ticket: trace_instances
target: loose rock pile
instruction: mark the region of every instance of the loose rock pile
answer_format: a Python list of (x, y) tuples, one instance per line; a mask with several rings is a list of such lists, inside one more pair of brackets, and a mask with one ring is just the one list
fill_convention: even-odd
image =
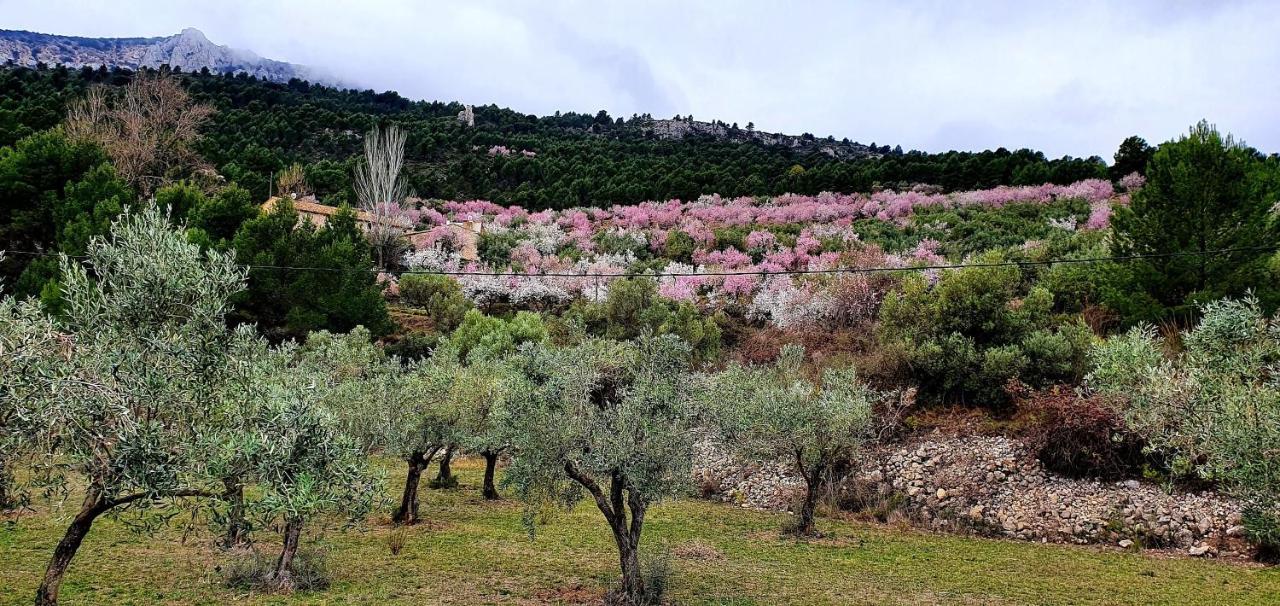
[[(1060, 543), (1100, 543), (1131, 547), (1175, 548), (1195, 556), (1234, 555), (1243, 550), (1240, 503), (1213, 492), (1169, 494), (1157, 486), (1136, 481), (1109, 482), (1069, 479), (1048, 472), (1020, 441), (1002, 437), (946, 437), (938, 435), (866, 453), (863, 466), (838, 488), (844, 501), (865, 501), (868, 494), (896, 504), (906, 518), (930, 529)], [(787, 463), (742, 465), (710, 443), (702, 443), (695, 475), (705, 495), (755, 509), (788, 510), (804, 488)]]

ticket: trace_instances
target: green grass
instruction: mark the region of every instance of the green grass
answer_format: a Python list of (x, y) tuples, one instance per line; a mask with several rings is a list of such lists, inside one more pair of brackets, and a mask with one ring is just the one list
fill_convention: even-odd
[[(722, 558), (675, 558), (670, 597), (679, 604), (1238, 604), (1280, 603), (1280, 570), (1211, 561), (1159, 557), (1118, 551), (939, 535), (833, 520), (819, 521), (828, 538), (806, 542), (779, 536), (784, 517), (694, 499), (655, 506), (646, 525), (645, 548), (664, 544), (675, 551), (695, 540), (714, 548)], [(521, 506), (512, 502), (486, 503), (478, 496), (480, 465), (465, 459), (454, 466), (463, 479), (460, 490), (423, 490), (422, 512), (428, 522), (411, 528), (405, 549), (396, 557), (387, 547), (388, 526), (374, 521), (365, 530), (327, 531), (312, 540), (329, 551), (335, 581), (329, 591), (282, 596), (245, 593), (224, 588), (216, 568), (221, 557), (208, 534), (186, 535), (174, 528), (149, 536), (135, 534), (110, 518), (95, 526), (70, 569), (62, 589), (63, 604), (525, 604), (598, 602), (617, 574), (616, 555), (601, 516), (586, 502), (571, 512), (551, 513), (532, 542), (521, 524)], [(41, 573), (62, 528), (57, 520), (38, 514), (0, 531), (0, 604), (29, 604)], [(261, 532), (261, 547), (274, 550), (279, 537)]]

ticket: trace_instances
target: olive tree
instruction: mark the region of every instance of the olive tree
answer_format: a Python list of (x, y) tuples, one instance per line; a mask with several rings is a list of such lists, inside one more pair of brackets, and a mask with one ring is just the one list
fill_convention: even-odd
[(462, 443), (469, 451), (480, 454), (485, 461), (482, 489), (482, 495), (487, 500), (500, 500), (495, 480), (498, 458), (511, 446), (507, 430), (511, 423), (507, 395), (512, 387), (512, 382), (518, 380), (514, 373), (514, 365), (505, 360), (486, 360), (474, 362), (465, 368), (469, 379), (462, 406), (461, 427)]
[(41, 369), (52, 362), (59, 343), (59, 335), (53, 330), (52, 321), (34, 301), (19, 302), (10, 296), (0, 300), (0, 510), (19, 508), (27, 502), (28, 495), (16, 485), (14, 472), (25, 459), (35, 453), (35, 442), (31, 438), (37, 426), (36, 407), (41, 389), (38, 377), (45, 372)]
[[(548, 334), (540, 315), (529, 312), (519, 312), (512, 318), (506, 320), (485, 315), (476, 310), (468, 311), (462, 324), (435, 352), (439, 360), (458, 360), (457, 376), (465, 379), (458, 392), (457, 402), (462, 412), (460, 434), (461, 446), (482, 456), (486, 463), (482, 492), (487, 500), (499, 499), (495, 481), (497, 460), (508, 447), (509, 441), (503, 420), (508, 412), (504, 398), (513, 375), (513, 367), (506, 359), (525, 343), (546, 341)], [(447, 466), (449, 451), (445, 452), (438, 481), (447, 484), (449, 476)]]
[(1097, 347), (1094, 357), (1096, 368), (1088, 377), (1089, 387), (1120, 402), (1126, 421), (1147, 440), (1151, 447), (1172, 460), (1174, 471), (1193, 472), (1222, 482), (1246, 502), (1246, 528), (1255, 540), (1268, 549), (1280, 549), (1280, 456), (1280, 368), (1280, 319), (1265, 317), (1256, 299), (1224, 300), (1204, 305), (1201, 323), (1182, 335), (1183, 351), (1170, 357), (1152, 326), (1140, 326)]
[(774, 366), (744, 366), (735, 364), (710, 377), (708, 389), (702, 392), (724, 443), (743, 458), (788, 461), (805, 482), (805, 492), (793, 529), (798, 535), (814, 534), (814, 515), (819, 494), (838, 466), (852, 460), (871, 435), (876, 404), (904, 396), (895, 393), (875, 391), (859, 378), (854, 367), (833, 368), (825, 371), (819, 383), (811, 382), (802, 371), (804, 349), (794, 345), (785, 346)]
[(258, 351), (250, 357), (250, 370), (241, 376), (248, 380), (243, 391), (258, 404), (245, 411), (250, 416), (232, 439), (238, 442), (235, 446), (261, 496), (245, 505), (263, 526), (273, 524), (282, 528), (283, 540), (280, 554), (266, 581), (272, 589), (287, 591), (293, 589), (292, 564), (299, 547), (304, 526), (319, 514), (327, 512), (346, 512), (352, 520), (361, 519), (372, 507), (381, 491), (380, 484), (370, 471), (366, 454), (357, 439), (346, 432), (340, 419), (326, 404), (327, 393), (339, 385), (330, 374), (310, 372), (307, 364), (299, 364), (298, 346), (287, 343)]
[(675, 336), (643, 337), (633, 342), (590, 340), (573, 347), (559, 349), (541, 345), (526, 345), (514, 360), (522, 376), (508, 396), (508, 429), (514, 454), (506, 477), (528, 503), (554, 497), (570, 507), (588, 493), (608, 524), (617, 547), (622, 574), (619, 598), (630, 603), (644, 603), (646, 592), (639, 564), (639, 549), (646, 513), (653, 502), (685, 491), (690, 480), (695, 414), (691, 392), (689, 347)]
[(362, 416), (363, 428), (358, 434), (365, 436), (366, 443), (406, 463), (405, 483), (399, 504), (393, 515), (395, 523), (412, 524), (419, 520), (419, 488), (421, 476), (433, 459), (449, 445), (457, 442), (461, 409), (454, 401), (458, 382), (457, 363), (434, 358), (413, 362), (399, 372), (385, 373), (368, 379), (365, 390), (373, 406)]
[(229, 297), (244, 287), (246, 273), (228, 255), (205, 251), (188, 241), (155, 209), (119, 218), (108, 237), (92, 240), (86, 265), (60, 259), (66, 313), (46, 328), (57, 332), (58, 346), (47, 353), (42, 372), (30, 379), (39, 383), (33, 437), (48, 456), (39, 470), (51, 480), (79, 481), (82, 501), (53, 554), (37, 593), (36, 604), (55, 604), (62, 577), (96, 519), (105, 513), (144, 508), (178, 498), (211, 494), (198, 465), (198, 437), (209, 427), (208, 400), (221, 375), (221, 363), (229, 333), (223, 323)]

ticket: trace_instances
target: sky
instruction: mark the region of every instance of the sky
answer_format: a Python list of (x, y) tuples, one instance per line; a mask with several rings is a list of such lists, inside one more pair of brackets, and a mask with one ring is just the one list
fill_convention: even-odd
[(1052, 156), (1111, 156), (1122, 139), (1135, 133), (1154, 143), (1177, 137), (1203, 118), (1266, 152), (1280, 151), (1280, 0), (952, 1), (574, 0), (359, 0), (201, 0), (0, 0), (0, 28), (97, 37), (164, 36), (195, 26), (216, 43), (254, 51), (261, 56), (319, 67), (360, 88), (391, 89), (411, 98), (493, 104), (543, 116), (559, 111), (595, 112), (603, 108), (616, 117), (637, 113), (754, 124), (758, 130), (826, 136), (933, 151), (1031, 147)]

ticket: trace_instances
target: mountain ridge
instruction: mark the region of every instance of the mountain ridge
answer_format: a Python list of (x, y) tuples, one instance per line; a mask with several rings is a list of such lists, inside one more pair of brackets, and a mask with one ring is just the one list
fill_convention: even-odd
[(75, 68), (104, 66), (134, 69), (167, 66), (191, 72), (206, 68), (215, 73), (230, 74), (243, 73), (270, 81), (285, 82), (295, 78), (329, 86), (345, 86), (339, 80), (315, 68), (261, 57), (252, 51), (233, 48), (211, 42), (199, 29), (188, 27), (173, 36), (100, 38), (51, 34), (21, 30), (0, 30), (0, 59), (22, 65), (32, 66), (38, 63), (60, 64)]

